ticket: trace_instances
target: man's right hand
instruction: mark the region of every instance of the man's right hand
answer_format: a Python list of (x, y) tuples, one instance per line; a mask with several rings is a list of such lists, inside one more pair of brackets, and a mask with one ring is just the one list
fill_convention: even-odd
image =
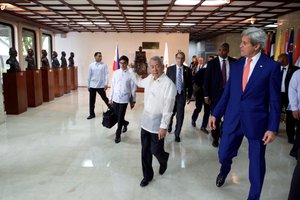
[(209, 97), (204, 97), (204, 102), (209, 105), (211, 104), (211, 101)]
[(214, 116), (210, 116), (209, 124), (211, 129), (214, 130), (216, 129), (216, 118)]
[(295, 119), (300, 120), (300, 111), (298, 110), (294, 111), (292, 111), (292, 114)]

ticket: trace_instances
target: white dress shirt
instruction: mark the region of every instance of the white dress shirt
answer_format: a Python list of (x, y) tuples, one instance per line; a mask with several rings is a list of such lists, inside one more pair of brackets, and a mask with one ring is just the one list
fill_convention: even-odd
[(128, 69), (125, 70), (119, 69), (114, 72), (112, 79), (110, 93), (110, 97), (109, 99), (117, 103), (129, 103), (130, 101), (131, 96), (134, 103), (136, 100), (136, 86), (133, 80), (132, 80)]
[[(248, 82), (249, 80), (249, 79), (252, 73), (257, 62), (261, 55), (260, 51), (259, 53), (258, 53), (254, 56), (252, 58), (252, 62), (251, 60), (250, 67), (248, 77)], [(245, 63), (246, 66), (247, 60), (250, 58), (246, 58)]]
[(226, 66), (226, 78), (227, 80), (225, 81), (228, 81), (230, 72), (229, 61), (228, 62), (228, 57), (224, 58), (223, 58), (219, 56), (218, 56), (220, 64), (221, 70), (222, 71), (223, 60), (225, 60)]
[(288, 92), (289, 102), (288, 110), (295, 111), (300, 110), (300, 70), (298, 70), (294, 72), (289, 84)]
[(89, 65), (88, 76), (88, 87), (91, 88), (104, 88), (108, 83), (108, 69), (107, 65), (102, 62), (94, 62)]
[(175, 97), (177, 93), (176, 85), (163, 73), (159, 78), (155, 80), (152, 74), (148, 75), (145, 79), (143, 79), (133, 72), (131, 72), (131, 77), (138, 86), (144, 88), (144, 108), (141, 123), (141, 127), (145, 130), (149, 132), (157, 134), (160, 128), (165, 129), (168, 127), (173, 110), (175, 101)]
[(284, 67), (285, 69), (283, 72), (282, 80), (281, 85), (281, 92), (285, 93), (286, 92), (285, 89), (285, 80), (287, 73), (288, 69), (288, 65), (286, 66), (281, 66), (281, 71)]

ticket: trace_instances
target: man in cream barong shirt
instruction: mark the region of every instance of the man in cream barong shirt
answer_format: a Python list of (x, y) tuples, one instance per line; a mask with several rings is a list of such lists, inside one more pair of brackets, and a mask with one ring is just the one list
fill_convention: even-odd
[(140, 184), (141, 187), (147, 186), (152, 179), (154, 174), (152, 166), (152, 154), (155, 156), (160, 164), (159, 173), (162, 175), (166, 171), (169, 155), (170, 154), (164, 151), (164, 140), (173, 110), (175, 101), (176, 92), (177, 92), (175, 84), (164, 74), (164, 66), (160, 57), (155, 56), (150, 59), (150, 74), (144, 80), (135, 73), (131, 71), (131, 76), (137, 86), (144, 88), (144, 110), (142, 115), (141, 126), (142, 159), (143, 178)]

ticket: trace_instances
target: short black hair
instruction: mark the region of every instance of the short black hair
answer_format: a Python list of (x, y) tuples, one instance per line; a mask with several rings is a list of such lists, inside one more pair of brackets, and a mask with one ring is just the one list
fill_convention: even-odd
[(129, 60), (127, 56), (123, 55), (119, 58), (119, 61), (124, 60), (128, 65)]
[(95, 57), (99, 54), (101, 54), (101, 52), (95, 52), (94, 57)]

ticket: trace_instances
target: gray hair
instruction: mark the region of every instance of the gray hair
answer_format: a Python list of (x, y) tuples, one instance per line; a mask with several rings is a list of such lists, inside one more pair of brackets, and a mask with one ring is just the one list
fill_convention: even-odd
[(164, 66), (163, 63), (162, 59), (158, 56), (154, 56), (150, 58), (150, 60), (157, 61), (159, 61), (157, 62), (161, 65), (159, 66)]
[(247, 29), (242, 32), (242, 36), (248, 36), (250, 37), (250, 41), (252, 45), (255, 45), (260, 44), (260, 49), (261, 49), (265, 48), (266, 44), (267, 36), (265, 32), (261, 29), (253, 27)]

